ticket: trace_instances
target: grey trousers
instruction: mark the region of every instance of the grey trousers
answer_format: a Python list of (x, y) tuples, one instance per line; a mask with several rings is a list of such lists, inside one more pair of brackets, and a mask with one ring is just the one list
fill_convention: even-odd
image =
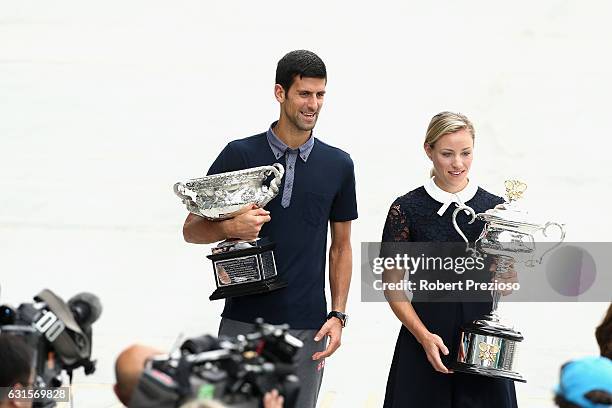
[[(296, 408), (315, 408), (324, 370), (324, 360), (313, 361), (311, 357), (315, 352), (324, 351), (326, 344), (326, 338), (318, 342), (313, 341), (318, 330), (291, 330), (290, 328), (289, 333), (302, 341), (304, 345), (295, 357), (297, 368), (296, 374), (300, 380), (300, 390), (296, 406)], [(239, 334), (246, 334), (254, 330), (254, 324), (246, 323), (224, 318), (222, 317), (219, 328), (219, 335), (230, 336), (235, 336)]]

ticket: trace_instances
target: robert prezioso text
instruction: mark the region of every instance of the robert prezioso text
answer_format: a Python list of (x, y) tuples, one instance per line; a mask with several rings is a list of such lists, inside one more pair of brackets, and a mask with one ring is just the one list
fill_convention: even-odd
[(373, 282), (374, 290), (381, 291), (389, 290), (394, 291), (398, 290), (403, 291), (484, 291), (516, 291), (520, 290), (520, 283), (516, 282), (480, 282), (468, 279), (463, 281), (455, 282), (443, 282), (439, 280), (431, 281), (424, 279), (420, 279), (415, 281), (411, 281), (404, 279), (398, 281), (384, 282), (380, 279)]

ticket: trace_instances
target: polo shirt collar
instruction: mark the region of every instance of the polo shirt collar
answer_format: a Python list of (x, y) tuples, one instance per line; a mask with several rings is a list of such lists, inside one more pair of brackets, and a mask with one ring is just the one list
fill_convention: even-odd
[(432, 177), (425, 182), (424, 187), (427, 193), (435, 200), (442, 204), (437, 213), (441, 217), (452, 203), (456, 203), (459, 205), (465, 205), (465, 203), (473, 198), (477, 192), (478, 186), (475, 182), (468, 180), (467, 186), (462, 190), (456, 193), (450, 193), (443, 190), (435, 184), (434, 179), (436, 177)]
[[(266, 134), (268, 142), (273, 153), (276, 158), (278, 159), (284, 155), (287, 150), (292, 150), (281, 140), (278, 137), (274, 132), (273, 129), (277, 122), (273, 122), (270, 126)], [(298, 148), (299, 152), (299, 157), (305, 162), (306, 162), (314, 146), (314, 138), (312, 130), (309, 139), (303, 144)]]

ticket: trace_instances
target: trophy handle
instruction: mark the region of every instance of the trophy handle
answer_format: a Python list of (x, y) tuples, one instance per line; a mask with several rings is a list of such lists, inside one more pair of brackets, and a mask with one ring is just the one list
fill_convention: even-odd
[(273, 174), (274, 178), (271, 180), (270, 184), (265, 192), (265, 198), (260, 202), (256, 204), (262, 208), (278, 194), (281, 181), (284, 175), (284, 167), (279, 163), (275, 163), (271, 166), (265, 166), (265, 174), (268, 175)]
[(453, 225), (458, 234), (462, 237), (465, 242), (468, 243), (468, 248), (469, 246), (469, 242), (467, 238), (463, 232), (461, 230), (456, 221), (456, 217), (459, 212), (464, 210), (468, 212), (471, 217), (472, 217), (468, 224), (472, 224), (475, 221), (476, 217), (475, 211), (470, 207), (465, 205), (460, 205), (455, 209), (453, 213), (452, 218)]
[(559, 228), (561, 234), (558, 242), (542, 254), (537, 262), (539, 264), (541, 264), (545, 255), (561, 245), (564, 240), (566, 234), (565, 229), (563, 225), (555, 222), (547, 222), (542, 229), (542, 233), (546, 238), (547, 236), (546, 232), (549, 227), (554, 226)]
[(185, 184), (181, 182), (176, 182), (173, 187), (174, 193), (181, 199), (183, 204), (185, 204), (188, 211), (199, 216), (204, 217), (199, 210), (197, 205), (190, 196), (185, 194), (186, 190)]

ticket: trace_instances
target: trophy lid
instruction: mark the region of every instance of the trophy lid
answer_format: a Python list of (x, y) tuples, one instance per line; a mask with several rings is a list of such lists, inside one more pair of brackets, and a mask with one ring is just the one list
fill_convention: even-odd
[(505, 184), (507, 200), (503, 203), (478, 215), (478, 218), (486, 222), (513, 229), (517, 229), (526, 232), (537, 230), (544, 227), (532, 219), (527, 210), (522, 207), (518, 201), (527, 188), (526, 184), (518, 180), (505, 180)]

